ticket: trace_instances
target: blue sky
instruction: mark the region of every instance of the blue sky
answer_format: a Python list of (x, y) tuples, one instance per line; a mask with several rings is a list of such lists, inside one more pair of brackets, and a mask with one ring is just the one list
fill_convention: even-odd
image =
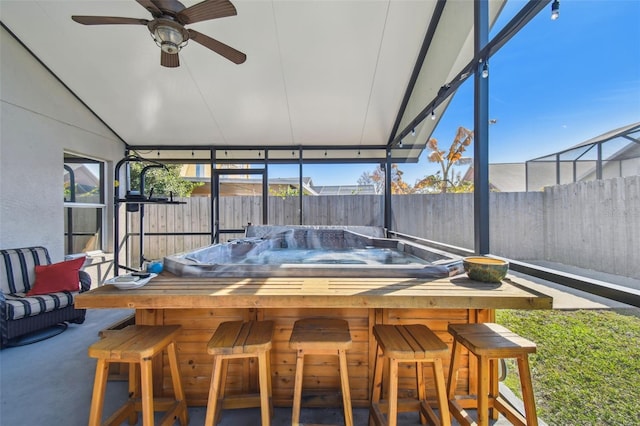
[[(490, 117), (498, 122), (489, 128), (490, 163), (522, 162), (567, 148), (611, 130), (640, 120), (640, 0), (561, 0), (560, 18), (554, 22), (550, 18), (550, 5), (539, 13), (529, 24), (490, 59)], [(471, 77), (458, 91), (439, 123), (433, 135), (443, 147), (450, 144), (459, 126), (473, 129), (473, 80)], [(305, 165), (303, 175), (312, 177), (315, 185), (355, 184), (363, 171), (372, 171), (375, 166), (350, 164), (331, 166)], [(424, 153), (419, 162), (414, 164), (400, 164), (404, 180), (412, 185), (415, 181), (438, 170), (438, 165), (428, 162)], [(493, 30), (492, 35), (505, 25), (526, 2), (522, 0), (509, 0)], [(292, 174), (270, 167), (270, 177), (297, 176), (297, 167)]]

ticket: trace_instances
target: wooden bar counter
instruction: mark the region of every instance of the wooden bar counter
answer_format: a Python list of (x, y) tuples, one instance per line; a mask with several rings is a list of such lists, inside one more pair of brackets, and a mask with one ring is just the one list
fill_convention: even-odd
[[(351, 395), (354, 406), (368, 406), (375, 348), (375, 341), (371, 332), (374, 324), (423, 323), (451, 346), (452, 340), (446, 330), (449, 323), (493, 322), (495, 309), (552, 309), (552, 298), (529, 289), (522, 278), (509, 276), (501, 283), (483, 283), (470, 280), (464, 275), (443, 279), (386, 278), (183, 278), (164, 272), (142, 288), (123, 291), (109, 284), (76, 296), (76, 308), (127, 308), (136, 310), (136, 324), (180, 324), (184, 328), (178, 341), (179, 359), (189, 406), (206, 405), (213, 359), (206, 352), (206, 343), (220, 323), (231, 320), (265, 319), (276, 321), (271, 361), (272, 367), (274, 404), (289, 407), (292, 401), (296, 354), (287, 345), (295, 320), (305, 317), (334, 317), (348, 320), (354, 344), (348, 354)], [(332, 357), (311, 357), (305, 362), (304, 390), (313, 396), (302, 398), (305, 406), (340, 406), (338, 364)], [(244, 392), (257, 387), (257, 367), (254, 363), (241, 360), (231, 366), (226, 392)], [(475, 371), (473, 358), (469, 359), (465, 356), (458, 386), (461, 392), (467, 392), (470, 386), (474, 389), (475, 377), (469, 375), (469, 365)], [(401, 375), (400, 396), (415, 395), (415, 374), (408, 368)], [(159, 392), (172, 390), (167, 363), (155, 373)], [(428, 374), (425, 379), (430, 388), (434, 384)]]

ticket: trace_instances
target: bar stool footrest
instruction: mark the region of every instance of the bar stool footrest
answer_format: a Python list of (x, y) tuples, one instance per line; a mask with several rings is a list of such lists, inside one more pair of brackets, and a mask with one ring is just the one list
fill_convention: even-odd
[[(154, 398), (154, 407), (155, 411), (166, 412), (159, 424), (173, 424), (181, 411), (181, 410), (186, 409), (186, 401), (177, 401), (171, 398)], [(142, 410), (142, 403), (140, 398), (131, 398), (106, 420), (103, 424), (106, 425), (120, 425), (133, 414), (138, 415)]]
[[(412, 412), (419, 412), (430, 420), (434, 425), (440, 425), (440, 421), (433, 408), (430, 401), (418, 400), (411, 398), (398, 398), (397, 413)], [(385, 425), (387, 424), (386, 416), (389, 410), (389, 404), (388, 400), (380, 400), (379, 402), (371, 404), (370, 413), (375, 420), (376, 424)], [(435, 401), (433, 405), (437, 405)]]
[(135, 401), (131, 400), (123, 405), (117, 410), (106, 420), (102, 424), (106, 426), (115, 425), (120, 425), (132, 415), (135, 415), (137, 420), (137, 413), (135, 407)]
[(494, 407), (504, 415), (513, 425), (520, 426), (526, 426), (527, 422), (525, 417), (519, 412), (501, 396), (497, 396), (494, 401)]
[(261, 398), (259, 393), (255, 394), (251, 394), (232, 396), (225, 396), (222, 400), (222, 409), (232, 409), (253, 408), (261, 406)]

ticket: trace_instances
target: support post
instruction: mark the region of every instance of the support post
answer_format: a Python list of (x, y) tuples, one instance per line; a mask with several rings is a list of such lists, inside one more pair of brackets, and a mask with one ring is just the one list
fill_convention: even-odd
[[(488, 135), (489, 120), (488, 107), (489, 76), (482, 78), (482, 69), (489, 57), (476, 64), (474, 79), (474, 188), (474, 230), (475, 250), (476, 254), (489, 254), (489, 216)], [(474, 5), (474, 56), (477, 57), (488, 42), (489, 28), (488, 0), (475, 0)]]
[(303, 153), (302, 146), (299, 146), (298, 150), (299, 154), (299, 224), (301, 225), (305, 224), (303, 222)]
[(216, 244), (220, 242), (220, 182), (219, 173), (216, 167), (217, 155), (215, 149), (212, 153), (212, 184), (211, 188), (212, 194), (212, 207), (213, 229), (212, 227), (213, 235), (213, 243)]
[(385, 168), (385, 175), (384, 198), (384, 225), (385, 229), (390, 230), (391, 228), (391, 197), (392, 193), (391, 186), (392, 179), (391, 175), (392, 171), (391, 154), (391, 149), (387, 147), (386, 154), (386, 159), (384, 164)]
[(209, 219), (209, 228), (211, 232), (211, 244), (217, 243), (218, 227), (217, 223), (218, 219), (218, 211), (216, 207), (218, 202), (218, 196), (217, 189), (215, 189), (216, 181), (215, 177), (216, 175), (216, 150), (213, 148), (209, 148), (209, 188), (211, 188), (211, 197), (210, 201), (211, 215)]
[(596, 173), (596, 179), (598, 180), (602, 180), (603, 176), (603, 169), (602, 146), (602, 142), (597, 143), (597, 152)]
[(269, 224), (268, 206), (269, 194), (269, 150), (265, 149), (264, 167), (264, 171), (262, 175), (262, 224), (265, 225)]

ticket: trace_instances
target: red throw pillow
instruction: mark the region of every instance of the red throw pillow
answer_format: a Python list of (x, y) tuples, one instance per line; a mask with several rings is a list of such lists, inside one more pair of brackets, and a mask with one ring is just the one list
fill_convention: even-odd
[(78, 272), (84, 263), (86, 257), (82, 257), (75, 259), (61, 262), (49, 265), (35, 265), (35, 274), (36, 278), (32, 288), (26, 295), (29, 296), (40, 295), (64, 291), (79, 291), (79, 276)]

